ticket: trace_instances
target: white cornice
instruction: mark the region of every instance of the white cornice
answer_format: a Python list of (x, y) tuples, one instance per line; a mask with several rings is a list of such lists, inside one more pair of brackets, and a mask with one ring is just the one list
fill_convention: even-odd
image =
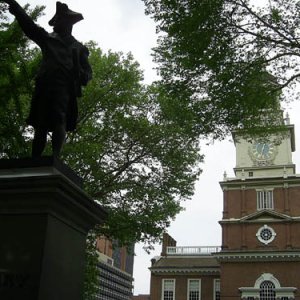
[[(291, 220), (294, 218), (290, 216), (276, 211), (274, 210), (266, 209), (262, 209), (264, 210), (260, 210), (248, 215), (241, 218), (241, 221), (247, 221), (254, 220), (255, 222), (255, 218), (259, 218), (259, 217), (268, 216), (266, 219), (270, 220), (271, 216), (274, 220)], [(264, 218), (261, 218), (262, 219)]]
[(214, 257), (219, 261), (225, 262), (229, 262), (252, 261), (299, 261), (300, 263), (300, 250), (298, 251), (288, 251), (282, 252), (284, 251), (278, 252), (273, 251), (255, 252), (236, 252), (230, 251), (226, 252), (224, 251), (214, 254)]
[(284, 214), (278, 212), (273, 210), (261, 210), (250, 214), (242, 217), (243, 218), (235, 218), (223, 219), (218, 222), (222, 224), (228, 223), (226, 224), (235, 223), (262, 223), (266, 222), (270, 223), (289, 222), (299, 222), (300, 220), (300, 216), (294, 217)]
[(220, 271), (220, 269), (219, 267), (207, 268), (175, 268), (177, 267), (167, 268), (169, 267), (159, 268), (151, 267), (149, 269), (152, 274), (184, 274), (189, 273), (189, 274), (193, 273), (209, 275), (219, 275)]
[(252, 189), (259, 188), (262, 186), (267, 186), (277, 188), (283, 188), (287, 186), (288, 184), (288, 187), (300, 186), (300, 175), (296, 173), (296, 175), (286, 177), (270, 177), (252, 178), (248, 178), (244, 180), (236, 178), (225, 181), (218, 182), (223, 190), (227, 190), (246, 189)]

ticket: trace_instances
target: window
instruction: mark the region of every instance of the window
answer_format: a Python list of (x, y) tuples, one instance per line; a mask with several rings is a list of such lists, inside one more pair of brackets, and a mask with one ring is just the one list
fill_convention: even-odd
[(260, 300), (275, 300), (275, 295), (276, 295), (275, 291), (275, 287), (274, 283), (268, 280), (267, 281), (263, 281), (260, 286)]
[(258, 210), (269, 209), (274, 209), (273, 196), (273, 190), (259, 190), (261, 191), (257, 191), (257, 208)]
[(200, 279), (189, 279), (188, 282), (188, 300), (200, 300), (201, 283)]
[(214, 282), (214, 300), (220, 300), (220, 279), (215, 279)]
[(270, 243), (275, 239), (276, 235), (276, 234), (273, 228), (272, 228), (267, 225), (262, 226), (264, 227), (259, 228), (256, 234), (257, 237), (260, 242), (266, 245)]
[(163, 279), (162, 286), (162, 299), (165, 300), (175, 300), (175, 279)]
[(282, 300), (295, 299), (295, 293), (298, 288), (292, 287), (281, 287), (280, 282), (270, 273), (263, 273), (256, 281), (254, 287), (242, 287), (238, 289), (241, 293), (241, 299), (254, 300)]

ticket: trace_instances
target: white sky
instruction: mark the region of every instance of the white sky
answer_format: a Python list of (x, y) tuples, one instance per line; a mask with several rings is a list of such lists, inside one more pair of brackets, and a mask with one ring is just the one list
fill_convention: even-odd
[[(83, 42), (91, 40), (96, 41), (101, 49), (105, 51), (111, 50), (115, 52), (132, 53), (134, 57), (141, 65), (141, 69), (145, 71), (145, 82), (149, 83), (155, 79), (155, 73), (151, 55), (151, 48), (156, 44), (155, 25), (149, 17), (144, 15), (144, 5), (142, 0), (62, 0), (69, 5), (69, 8), (82, 13), (85, 19), (74, 26), (73, 33), (75, 37)], [(235, 165), (235, 150), (234, 145), (231, 141), (216, 142), (208, 146), (203, 142), (202, 151), (205, 155), (205, 161), (202, 166), (203, 172), (197, 183), (193, 200), (184, 204), (185, 209), (170, 226), (169, 233), (176, 240), (178, 246), (196, 246), (221, 245), (221, 229), (218, 222), (222, 217), (222, 192), (218, 182), (223, 179), (225, 169), (229, 177), (233, 177), (233, 169)], [(150, 280), (150, 273), (148, 269), (152, 257), (160, 254), (161, 248), (160, 244), (149, 256), (142, 249), (142, 245), (137, 245), (134, 270), (135, 283), (134, 294), (149, 294)], [(297, 137), (297, 133), (300, 128), (300, 119), (297, 115), (300, 110), (300, 101), (290, 104), (288, 109), (291, 119), (291, 123), (296, 125), (296, 151), (293, 156), (295, 164), (299, 166), (300, 161), (299, 152), (300, 146)], [(56, 0), (31, 0), (31, 6), (40, 5), (46, 5), (45, 16), (41, 18), (39, 23), (47, 30), (52, 31), (47, 22), (55, 14)], [(29, 1), (19, 0), (20, 5), (24, 5)]]

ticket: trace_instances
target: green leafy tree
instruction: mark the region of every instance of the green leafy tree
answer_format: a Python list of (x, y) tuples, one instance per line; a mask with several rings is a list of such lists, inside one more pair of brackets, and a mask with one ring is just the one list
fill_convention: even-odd
[(298, 80), (300, 75), (299, 60), (299, 53), (300, 46), (299, 42), (300, 34), (299, 26), (300, 6), (299, 1), (291, 0), (274, 0), (264, 1), (263, 4), (258, 2), (254, 6), (252, 1), (238, 0), (224, 0), (223, 12), (227, 27), (232, 33), (233, 40), (231, 46), (235, 51), (236, 60), (241, 61), (245, 61), (252, 65), (259, 59), (260, 59), (269, 72), (273, 74), (277, 81), (277, 89), (286, 89), (291, 91)]
[[(89, 43), (90, 60), (93, 70), (94, 78), (84, 91), (84, 95), (79, 101), (80, 116), (76, 132), (69, 134), (64, 149), (63, 160), (84, 178), (86, 191), (109, 211), (109, 218), (101, 232), (125, 244), (140, 241), (151, 244), (159, 239), (162, 232), (181, 209), (181, 202), (190, 198), (193, 193), (194, 183), (200, 172), (198, 164), (202, 157), (199, 152), (197, 136), (190, 134), (186, 127), (179, 126), (173, 119), (181, 114), (179, 110), (170, 110), (165, 97), (161, 95), (159, 84), (147, 87), (142, 84), (143, 75), (132, 56), (109, 52), (105, 54), (93, 43)], [(20, 157), (29, 155), (29, 146), (32, 136), (25, 122), (28, 112), (34, 77), (40, 56), (39, 51), (30, 44), (15, 22), (9, 24), (2, 14), (0, 37), (4, 42), (0, 52), (6, 55), (1, 63), (5, 71), (0, 74), (1, 94), (1, 117), (0, 127), (2, 143), (0, 152), (2, 157)], [(42, 9), (38, 8), (32, 12), (36, 17)]]
[[(199, 154), (198, 137), (186, 126), (180, 126), (175, 119), (186, 119), (165, 94), (161, 92), (162, 87), (158, 84), (147, 86), (142, 84), (143, 75), (138, 64), (130, 54), (126, 55), (111, 52), (104, 54), (95, 43), (89, 43), (91, 65), (93, 69), (93, 79), (85, 89), (83, 97), (79, 99), (79, 121), (76, 131), (69, 134), (63, 151), (62, 159), (84, 179), (85, 191), (108, 210), (109, 217), (104, 226), (91, 232), (88, 239), (87, 260), (87, 277), (85, 287), (85, 299), (92, 299), (97, 275), (95, 268), (96, 259), (94, 249), (95, 235), (104, 234), (119, 241), (120, 244), (131, 244), (141, 240), (149, 248), (158, 240), (171, 221), (181, 210), (181, 202), (190, 198), (193, 194), (194, 184), (200, 173), (199, 164), (203, 157)], [(40, 53), (24, 36), (15, 22), (9, 23), (2, 14), (0, 31), (1, 45), (1, 67), (6, 70), (0, 74), (1, 96), (1, 117), (0, 126), (1, 138), (0, 149), (1, 157), (10, 158), (29, 156), (30, 143), (32, 138), (31, 129), (25, 125), (36, 72), (40, 58)]]
[[(37, 49), (29, 47), (29, 42), (16, 22), (10, 23), (5, 13), (6, 8), (4, 4), (0, 2), (0, 70), (1, 68), (0, 78), (0, 157), (17, 157), (25, 155), (29, 155), (29, 141), (30, 130), (26, 126), (25, 120), (28, 113), (31, 94), (32, 93), (33, 79), (36, 73), (40, 57)], [(28, 5), (26, 8), (34, 19), (41, 15), (43, 7), (38, 7), (29, 12)]]
[[(108, 209), (109, 215), (106, 225), (101, 232), (118, 239), (123, 244), (139, 241), (149, 242), (157, 240), (170, 221), (181, 210), (180, 202), (191, 197), (193, 193), (193, 185), (199, 174), (197, 164), (201, 159), (196, 138), (190, 135), (170, 118), (164, 116), (163, 98), (159, 96), (158, 87), (154, 86), (147, 88), (141, 84), (142, 75), (138, 65), (131, 56), (114, 53), (103, 54), (95, 45), (90, 44), (89, 48), (91, 52), (90, 59), (94, 74), (94, 78), (85, 90), (84, 96), (80, 101), (80, 118), (76, 133), (68, 136), (68, 141), (64, 150), (64, 158), (72, 168), (76, 169), (84, 180), (86, 191)], [(178, 110), (171, 113), (178, 114)]]
[[(292, 83), (298, 78), (298, 40), (299, 6), (296, 1), (266, 1), (264, 6), (257, 8), (250, 6), (251, 1), (235, 0), (144, 0), (146, 7), (146, 12), (152, 16), (157, 24), (157, 30), (160, 34), (154, 57), (165, 88), (174, 98), (187, 99), (180, 104), (195, 117), (191, 119), (191, 124), (200, 135), (211, 135), (215, 137), (223, 137), (232, 130), (239, 128), (247, 128), (253, 131), (258, 130), (261, 124), (261, 111), (279, 110), (280, 91), (286, 87), (292, 88)], [(273, 120), (267, 123), (263, 122), (263, 131), (268, 127), (272, 128)]]

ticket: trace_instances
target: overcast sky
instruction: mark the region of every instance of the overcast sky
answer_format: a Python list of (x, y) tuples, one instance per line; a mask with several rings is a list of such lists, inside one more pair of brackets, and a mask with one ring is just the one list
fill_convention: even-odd
[[(151, 83), (156, 77), (151, 56), (151, 49), (156, 44), (155, 25), (149, 17), (144, 15), (144, 5), (142, 0), (71, 0), (65, 1), (61, 0), (69, 5), (69, 9), (83, 13), (84, 20), (74, 26), (73, 33), (76, 38), (83, 42), (91, 40), (96, 41), (101, 49), (105, 51), (111, 50), (115, 52), (120, 51), (124, 53), (131, 52), (135, 58), (140, 64), (145, 73), (145, 83)], [(235, 148), (233, 143), (229, 141), (216, 142), (207, 146), (207, 141), (202, 142), (202, 151), (205, 155), (205, 161), (202, 165), (203, 173), (196, 185), (194, 199), (184, 204), (186, 210), (179, 215), (169, 228), (169, 232), (177, 242), (178, 246), (200, 246), (221, 245), (221, 229), (218, 222), (222, 217), (222, 193), (219, 183), (223, 178), (224, 171), (226, 171), (229, 177), (233, 177), (233, 169), (235, 165)], [(152, 257), (160, 254), (161, 246), (156, 247), (155, 251), (148, 255), (142, 250), (142, 245), (137, 245), (134, 270), (135, 283), (134, 294), (142, 294), (149, 293), (150, 279), (150, 273), (148, 269)], [(19, 4), (23, 5), (29, 2), (32, 6), (41, 5), (46, 5), (45, 16), (38, 21), (45, 29), (52, 31), (47, 22), (55, 14), (56, 1), (52, 0), (34, 1), (19, 0)], [(300, 147), (297, 134), (300, 130), (300, 120), (299, 116), (300, 101), (288, 105), (291, 119), (291, 123), (296, 125), (296, 151), (293, 156), (295, 165), (300, 164), (299, 153)]]

